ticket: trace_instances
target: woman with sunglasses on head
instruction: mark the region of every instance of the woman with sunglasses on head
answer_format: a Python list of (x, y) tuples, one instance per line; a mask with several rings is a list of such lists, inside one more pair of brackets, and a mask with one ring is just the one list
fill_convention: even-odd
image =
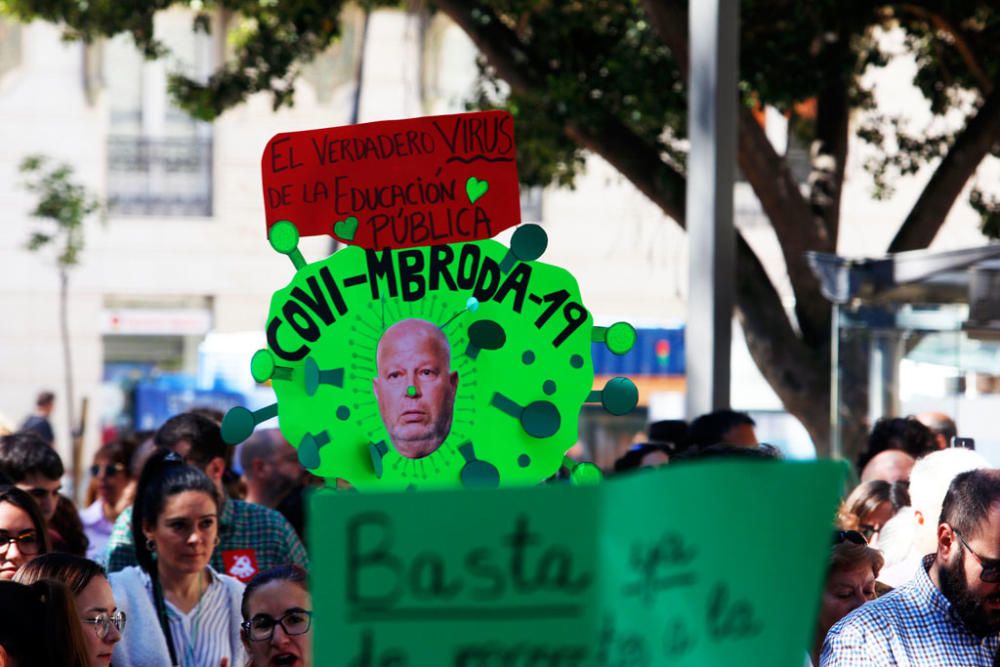
[(31, 584), (43, 580), (59, 581), (67, 585), (74, 598), (77, 612), (81, 622), (83, 639), (87, 649), (90, 667), (106, 667), (111, 664), (113, 646), (121, 640), (126, 620), (125, 614), (118, 609), (103, 568), (93, 561), (80, 557), (62, 553), (50, 553), (38, 557), (20, 568), (14, 578), (18, 583)]
[(852, 530), (836, 530), (834, 534), (827, 574), (822, 595), (817, 627), (811, 654), (811, 665), (818, 666), (824, 638), (831, 627), (850, 612), (876, 597), (875, 581), (884, 562), (881, 553), (869, 546), (864, 536), (860, 532)]
[(306, 571), (295, 565), (275, 568), (258, 574), (246, 585), (241, 606), (243, 621), (241, 629), (241, 637), (249, 655), (251, 667), (271, 667), (275, 665), (302, 667), (312, 667), (312, 614), (311, 597), (307, 587)]
[(18, 568), (39, 555), (47, 553), (50, 547), (45, 521), (37, 504), (28, 493), (15, 486), (0, 486), (0, 580), (13, 578)]
[(877, 548), (882, 527), (903, 508), (910, 505), (909, 483), (905, 481), (889, 482), (882, 480), (872, 480), (856, 486), (843, 502), (838, 512), (837, 526), (843, 530), (855, 530), (863, 534), (871, 546)]
[(79, 514), (89, 543), (86, 554), (88, 558), (100, 562), (104, 560), (106, 546), (111, 534), (114, 523), (121, 511), (131, 503), (132, 499), (129, 490), (132, 481), (129, 472), (130, 449), (124, 442), (116, 441), (105, 445), (96, 452), (89, 470), (92, 480), (93, 500)]
[(218, 540), (218, 517), (220, 500), (215, 485), (202, 471), (184, 463), (178, 455), (167, 450), (159, 450), (150, 457), (139, 477), (133, 509), (132, 532), (139, 564), (111, 574), (109, 578), (116, 600), (129, 619), (129, 631), (114, 649), (113, 662), (116, 667), (196, 667), (237, 666), (245, 664), (246, 656), (239, 638), (240, 608), (244, 585), (236, 579), (216, 572), (208, 564)]

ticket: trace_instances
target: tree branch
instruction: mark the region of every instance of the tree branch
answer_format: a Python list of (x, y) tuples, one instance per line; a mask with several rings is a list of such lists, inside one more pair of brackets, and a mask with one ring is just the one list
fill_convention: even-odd
[[(812, 342), (825, 341), (829, 335), (829, 305), (820, 294), (818, 281), (806, 262), (804, 253), (809, 250), (831, 251), (836, 245), (826, 233), (821, 218), (815, 216), (787, 167), (785, 160), (777, 154), (762, 128), (748, 108), (741, 106), (739, 111), (737, 157), (741, 171), (753, 189), (780, 240), (783, 256), (796, 301), (796, 317), (805, 340)], [(678, 63), (684, 65), (683, 76), (688, 79), (689, 67), (686, 4), (677, 0), (642, 0), (653, 27), (671, 50)]]
[(751, 356), (769, 384), (773, 387), (787, 410), (798, 417), (806, 427), (820, 455), (829, 454), (829, 421), (827, 413), (829, 402), (829, 347), (814, 348), (804, 343), (791, 326), (780, 298), (756, 255), (741, 234), (737, 236), (736, 311)]
[(925, 248), (932, 242), (960, 193), (983, 159), (1000, 139), (1000, 87), (995, 87), (980, 107), (973, 118), (967, 122), (947, 154), (940, 163), (888, 248), (889, 252), (895, 252)]
[(979, 63), (962, 32), (954, 27), (949, 21), (940, 14), (913, 4), (900, 4), (899, 8), (932, 23), (937, 30), (951, 36), (953, 45), (968, 68), (971, 75), (978, 83), (984, 95), (992, 92), (993, 84)]
[(816, 138), (814, 148), (811, 152), (811, 172), (809, 176), (809, 200), (812, 212), (823, 224), (828, 239), (833, 239), (829, 250), (835, 250), (839, 229), (840, 209), (848, 146), (850, 112), (848, 94), (850, 82), (843, 66), (846, 59), (851, 58), (850, 38), (841, 31), (835, 44), (827, 45), (821, 55), (825, 72), (824, 83), (817, 96)]
[[(597, 105), (588, 105), (587, 117), (600, 119), (587, 127), (568, 121), (563, 129), (567, 136), (581, 146), (601, 156), (633, 183), (640, 191), (683, 227), (685, 219), (685, 182), (682, 176), (662, 160), (657, 147), (650, 145), (612, 114)], [(531, 51), (499, 18), (490, 8), (481, 4), (459, 0), (433, 0), (434, 4), (454, 21), (472, 40), (490, 64), (515, 92), (528, 96), (541, 97), (546, 92), (545, 69)]]

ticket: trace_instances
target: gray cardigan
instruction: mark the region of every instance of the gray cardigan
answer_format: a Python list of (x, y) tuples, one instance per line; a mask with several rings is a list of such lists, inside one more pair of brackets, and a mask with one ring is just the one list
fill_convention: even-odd
[[(126, 613), (127, 620), (122, 639), (113, 649), (112, 662), (116, 667), (171, 667), (168, 647), (157, 618), (152, 598), (147, 588), (148, 575), (135, 565), (110, 574), (109, 579), (118, 608)], [(231, 666), (237, 667), (236, 661), (245, 654), (240, 638), (241, 606), (244, 584), (234, 578), (216, 573), (212, 572), (226, 588), (230, 619)]]

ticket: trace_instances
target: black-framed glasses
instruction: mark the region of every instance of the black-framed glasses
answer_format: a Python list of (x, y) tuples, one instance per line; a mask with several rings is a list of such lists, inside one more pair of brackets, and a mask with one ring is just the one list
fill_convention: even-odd
[(835, 545), (845, 542), (845, 541), (860, 545), (867, 545), (868, 541), (862, 533), (854, 530), (839, 530), (834, 532), (834, 537), (833, 542)]
[(87, 618), (81, 619), (81, 622), (95, 626), (94, 630), (99, 639), (103, 639), (107, 637), (112, 624), (120, 634), (123, 633), (126, 622), (126, 615), (124, 611), (119, 610), (111, 614), (102, 613), (93, 618)]
[(242, 628), (246, 631), (251, 641), (264, 641), (272, 638), (276, 626), (280, 625), (286, 634), (290, 636), (304, 634), (310, 630), (313, 611), (295, 608), (287, 610), (279, 619), (265, 614), (259, 614), (241, 624)]
[(859, 527), (859, 531), (865, 538), (869, 543), (874, 535), (881, 531), (874, 526), (866, 524), (861, 524)]
[(980, 579), (984, 582), (991, 583), (1000, 583), (1000, 559), (987, 559), (980, 556), (970, 547), (958, 530), (951, 528), (962, 544), (977, 561), (981, 567)]
[(108, 464), (103, 466), (96, 464), (90, 466), (89, 470), (91, 477), (99, 477), (101, 476), (110, 477), (125, 471), (125, 465), (121, 463), (116, 463), (114, 464)]
[(38, 553), (40, 546), (40, 542), (36, 531), (32, 530), (26, 530), (12, 536), (6, 531), (0, 531), (0, 555), (5, 557), (9, 550), (11, 544), (16, 543), (21, 554), (28, 555), (33, 555)]

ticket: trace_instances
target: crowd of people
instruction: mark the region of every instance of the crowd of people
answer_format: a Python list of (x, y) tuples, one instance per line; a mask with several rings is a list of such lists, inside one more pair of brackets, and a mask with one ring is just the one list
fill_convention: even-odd
[(290, 445), (273, 432), (262, 431), (241, 447), (242, 477), (233, 474), (231, 449), (222, 441), (219, 416), (196, 411), (173, 416), (143, 443), (116, 441), (103, 446), (93, 456), (87, 500), (79, 510), (60, 492), (64, 466), (57, 452), (34, 429), (23, 429), (0, 439), (0, 665), (50, 665), (54, 667), (138, 666), (229, 667), (272, 665), (311, 665), (311, 603), (307, 583), (308, 558), (301, 532), (304, 525), (302, 496), (308, 480)]
[[(831, 525), (832, 537), (814, 639), (806, 657), (806, 665), (828, 667), (968, 667), (1000, 665), (1000, 470), (992, 469), (984, 457), (972, 449), (957, 446), (955, 423), (942, 413), (878, 419), (856, 459), (856, 485), (847, 492)], [(777, 451), (757, 442), (753, 420), (746, 414), (724, 410), (701, 416), (690, 424), (680, 421), (655, 422), (648, 431), (648, 441), (634, 445), (615, 464), (616, 473), (710, 458), (778, 459)]]
[[(236, 476), (232, 451), (222, 440), (219, 415), (201, 410), (175, 415), (142, 441), (114, 441), (99, 448), (93, 458), (86, 501), (79, 510), (60, 491), (65, 468), (58, 454), (34, 427), (0, 438), (0, 665), (171, 666), (311, 665), (312, 607), (307, 582), (308, 558), (303, 541), (303, 495), (310, 482), (293, 449), (276, 430), (261, 430), (239, 447)], [(1000, 476), (977, 451), (951, 447), (955, 426), (936, 416), (879, 419), (856, 461), (858, 483), (846, 494), (831, 525), (832, 537), (813, 644), (807, 648), (806, 664), (842, 667), (867, 665), (994, 665), (1000, 648)], [(688, 422), (667, 421), (651, 424), (647, 439), (622, 454), (612, 474), (634, 474), (638, 469), (720, 458), (767, 462), (780, 458), (777, 450), (758, 441), (753, 420), (746, 414), (724, 409)], [(45, 641), (53, 632), (65, 641)]]

